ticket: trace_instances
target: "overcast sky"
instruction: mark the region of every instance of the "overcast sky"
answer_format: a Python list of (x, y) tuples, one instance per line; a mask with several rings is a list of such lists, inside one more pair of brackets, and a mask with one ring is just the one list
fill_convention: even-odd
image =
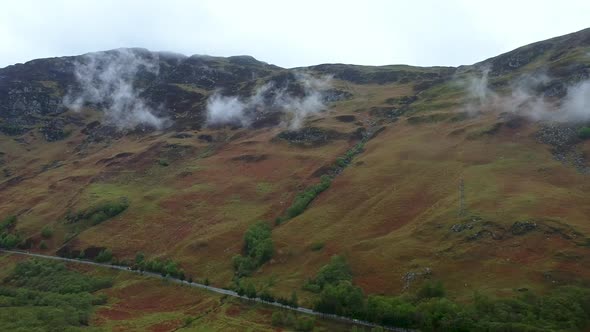
[(2, 3), (0, 14), (0, 67), (37, 58), (78, 54), (122, 47), (143, 47), (153, 50), (172, 51), (185, 54), (203, 54), (223, 56), (249, 54), (263, 61), (286, 67), (303, 66), (324, 63), (348, 63), (372, 65), (396, 64), (429, 65), (453, 65), (470, 64), (529, 43), (580, 30), (590, 26), (590, 0), (569, 0), (555, 1), (533, 0), (509, 0), (479, 1), (475, 0), (349, 1), (301, 1), (216, 0), (208, 1), (114, 1), (9, 0)]

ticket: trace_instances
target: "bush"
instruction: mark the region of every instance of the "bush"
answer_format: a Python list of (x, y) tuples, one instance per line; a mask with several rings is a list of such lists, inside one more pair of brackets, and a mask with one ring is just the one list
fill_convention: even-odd
[(138, 252), (135, 257), (135, 264), (137, 265), (141, 265), (145, 260), (145, 256), (142, 252)]
[(159, 273), (163, 276), (168, 276), (184, 280), (186, 277), (184, 270), (180, 268), (178, 263), (171, 260), (162, 261), (158, 259), (150, 260), (146, 259), (144, 253), (138, 252), (135, 258), (133, 267), (142, 271), (147, 271), (155, 273)]
[(102, 263), (110, 262), (113, 258), (113, 256), (111, 250), (107, 249), (105, 249), (101, 251), (95, 258), (96, 261)]
[(283, 313), (279, 311), (274, 311), (271, 317), (271, 322), (273, 326), (278, 327), (282, 326), (283, 324)]
[(66, 220), (70, 223), (88, 222), (92, 225), (96, 225), (116, 216), (125, 211), (129, 206), (128, 200), (123, 197), (116, 201), (108, 201), (78, 212), (74, 214), (68, 213), (66, 216)]
[(264, 290), (260, 292), (259, 297), (261, 299), (268, 302), (274, 302), (276, 301), (274, 297), (266, 290)]
[(290, 302), (290, 306), (295, 307), (295, 308), (298, 307), (298, 303), (299, 303), (297, 294), (295, 290), (293, 290), (291, 295)]
[(321, 312), (353, 317), (361, 317), (363, 312), (364, 302), (363, 293), (361, 289), (355, 286), (349, 281), (341, 281), (336, 284), (329, 284), (325, 285), (315, 306), (315, 310)]
[(7, 217), (1, 222), (0, 223), (0, 231), (4, 231), (9, 229), (13, 227), (16, 223), (17, 222), (17, 218), (16, 215), (12, 215)]
[(255, 287), (253, 283), (249, 282), (248, 282), (245, 287), (245, 295), (249, 298), (256, 298), (257, 294), (256, 288)]
[(394, 325), (400, 327), (410, 327), (416, 324), (416, 307), (412, 304), (398, 297), (378, 296), (371, 296), (367, 299), (366, 312), (367, 320), (387, 325)]
[(39, 247), (39, 249), (44, 250), (48, 249), (48, 247), (46, 243), (44, 242), (46, 241), (41, 241)]
[(310, 248), (311, 248), (312, 251), (319, 251), (323, 249), (325, 245), (324, 242), (316, 242), (312, 244)]
[(244, 251), (248, 256), (253, 258), (256, 265), (261, 265), (267, 261), (272, 257), (274, 249), (271, 236), (271, 229), (269, 225), (263, 222), (259, 222), (248, 229), (244, 237)]
[(22, 243), (22, 238), (17, 234), (1, 233), (0, 236), (0, 248), (12, 249), (18, 246)]
[(312, 331), (314, 327), (315, 323), (315, 317), (301, 316), (297, 317), (294, 313), (290, 312), (287, 313), (283, 311), (274, 311), (271, 317), (271, 322), (273, 326), (277, 327), (292, 328), (297, 331)]
[(330, 263), (322, 267), (313, 280), (309, 280), (304, 287), (307, 290), (315, 292), (319, 292), (325, 285), (330, 284), (336, 284), (341, 281), (352, 281), (352, 274), (349, 266), (345, 258), (341, 256), (336, 255), (331, 257)]
[(295, 330), (298, 331), (303, 331), (305, 332), (312, 331), (314, 327), (315, 323), (315, 318), (311, 317), (301, 316), (296, 320), (295, 325)]
[(274, 250), (272, 239), (271, 229), (269, 225), (263, 222), (259, 222), (249, 227), (244, 236), (244, 256), (240, 255), (234, 256), (232, 260), (234, 268), (238, 277), (250, 275), (260, 266), (266, 262), (272, 257)]
[(47, 239), (52, 237), (53, 233), (53, 229), (52, 228), (48, 226), (44, 226), (41, 232), (42, 237)]
[(302, 213), (317, 196), (322, 192), (329, 188), (332, 180), (330, 176), (325, 175), (321, 177), (320, 183), (319, 183), (308, 188), (302, 193), (298, 194), (295, 199), (291, 206), (286, 211), (285, 219), (280, 221), (281, 222), (295, 217)]
[(417, 295), (419, 299), (424, 299), (440, 297), (444, 297), (445, 295), (445, 291), (442, 282), (439, 281), (435, 282), (428, 281), (423, 284), (421, 288), (418, 292)]

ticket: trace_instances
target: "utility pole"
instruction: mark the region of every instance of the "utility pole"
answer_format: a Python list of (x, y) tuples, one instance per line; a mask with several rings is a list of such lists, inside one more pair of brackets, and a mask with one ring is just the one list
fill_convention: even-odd
[(459, 212), (459, 216), (463, 216), (465, 212), (465, 199), (464, 184), (464, 180), (463, 176), (461, 176), (459, 186), (460, 201)]

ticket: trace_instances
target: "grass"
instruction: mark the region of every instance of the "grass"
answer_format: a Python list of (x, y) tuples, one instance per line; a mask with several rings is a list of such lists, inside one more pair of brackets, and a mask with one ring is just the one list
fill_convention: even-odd
[(262, 195), (267, 194), (274, 192), (274, 187), (272, 183), (266, 182), (256, 183), (256, 192)]

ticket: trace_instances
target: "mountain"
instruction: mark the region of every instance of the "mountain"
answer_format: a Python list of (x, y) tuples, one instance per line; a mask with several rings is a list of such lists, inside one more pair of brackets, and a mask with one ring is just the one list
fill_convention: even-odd
[[(528, 291), (542, 293), (563, 285), (587, 285), (590, 280), (590, 196), (589, 164), (590, 140), (590, 28), (571, 34), (531, 44), (475, 64), (457, 67), (369, 66), (327, 64), (287, 70), (246, 56), (227, 57), (191, 56), (137, 49), (121, 49), (70, 57), (40, 59), (0, 69), (0, 219), (16, 215), (16, 221), (4, 232), (19, 239), (14, 245), (33, 252), (94, 259), (107, 249), (119, 261), (132, 263), (139, 252), (149, 259), (171, 259), (188, 274), (219, 287), (235, 287), (236, 276), (285, 299), (297, 289), (300, 303), (311, 308), (319, 294), (303, 289), (336, 254), (345, 258), (351, 269), (352, 282), (366, 294), (388, 295), (413, 294), (429, 280), (442, 281), (448, 295), (460, 302), (468, 302), (474, 292), (503, 297), (518, 296)], [(269, 258), (244, 244), (244, 234), (260, 220), (271, 226), (272, 252)], [(242, 265), (236, 255), (253, 258), (253, 266)]]

